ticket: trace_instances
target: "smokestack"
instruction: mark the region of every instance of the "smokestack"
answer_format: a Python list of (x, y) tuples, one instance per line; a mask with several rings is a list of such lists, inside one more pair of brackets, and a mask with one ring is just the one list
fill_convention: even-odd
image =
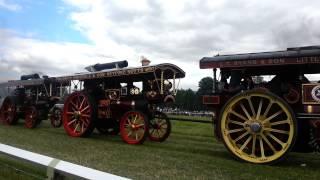
[(142, 66), (147, 66), (152, 62), (146, 58), (147, 57), (141, 56), (141, 62)]

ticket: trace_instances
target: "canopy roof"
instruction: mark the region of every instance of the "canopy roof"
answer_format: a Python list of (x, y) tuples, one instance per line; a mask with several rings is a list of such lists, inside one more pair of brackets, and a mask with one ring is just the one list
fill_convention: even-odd
[(56, 77), (52, 77), (45, 79), (18, 80), (13, 80), (6, 82), (0, 84), (0, 88), (6, 87), (25, 86), (35, 86), (44, 84), (52, 82), (53, 83), (60, 83), (69, 82), (72, 80), (90, 80), (110, 78), (120, 79), (128, 79), (133, 80), (133, 79), (137, 80), (141, 79), (154, 78), (154, 75), (159, 78), (161, 77), (161, 72), (163, 72), (164, 78), (168, 79), (172, 79), (175, 74), (175, 78), (181, 78), (185, 77), (185, 73), (182, 69), (177, 66), (173, 64), (167, 63), (162, 64), (137, 67), (112, 69), (101, 71), (80, 73), (72, 75), (62, 76)]
[(164, 78), (171, 79), (174, 77), (174, 73), (176, 78), (181, 78), (185, 77), (185, 72), (177, 66), (173, 64), (167, 63), (163, 64), (153, 65), (148, 66), (134, 67), (125, 68), (111, 69), (102, 71), (94, 72), (88, 72), (71, 75), (56, 77), (56, 81), (83, 80), (109, 78), (116, 78), (118, 77), (123, 78), (127, 78), (129, 77), (134, 79), (145, 78), (149, 75), (160, 77), (162, 70), (164, 73)]
[(38, 86), (44, 84), (46, 83), (44, 82), (49, 82), (49, 79), (44, 79), (40, 78), (42, 79), (38, 79), (24, 80), (11, 80), (7, 82), (1, 83), (0, 84), (0, 88), (7, 87), (25, 86)]
[(200, 68), (203, 69), (213, 68), (230, 69), (248, 69), (252, 71), (253, 67), (256, 71), (263, 70), (263, 72), (272, 70), (277, 71), (282, 69), (286, 67), (289, 67), (293, 69), (297, 69), (305, 73), (320, 73), (320, 46), (308, 46), (306, 47), (301, 47), (289, 48), (284, 51), (278, 51), (255, 53), (238, 54), (224, 55), (219, 55), (212, 57), (203, 57), (200, 61)]

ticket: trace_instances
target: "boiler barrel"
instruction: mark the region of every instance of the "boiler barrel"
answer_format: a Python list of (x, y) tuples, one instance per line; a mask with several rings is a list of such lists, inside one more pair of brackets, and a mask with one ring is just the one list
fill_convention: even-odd
[(39, 74), (35, 73), (36, 74), (23, 75), (21, 76), (21, 80), (37, 79), (41, 78), (40, 77)]
[(123, 68), (128, 66), (128, 62), (125, 60), (123, 61), (119, 61), (110, 63), (96, 64), (92, 67), (97, 71), (99, 71), (107, 69), (119, 68)]

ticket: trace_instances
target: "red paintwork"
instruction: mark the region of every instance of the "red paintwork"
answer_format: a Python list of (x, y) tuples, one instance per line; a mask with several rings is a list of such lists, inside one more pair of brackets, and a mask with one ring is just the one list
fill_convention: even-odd
[[(148, 125), (147, 120), (145, 115), (138, 111), (129, 111), (122, 116), (120, 123), (120, 133), (123, 140), (124, 141), (129, 144), (141, 144), (144, 142), (146, 135), (148, 131)], [(130, 123), (134, 125), (132, 126), (135, 126), (132, 131), (144, 130), (144, 135), (137, 139), (130, 137), (128, 133), (126, 131), (126, 125), (127, 127)], [(139, 127), (139, 126), (129, 119), (130, 116), (137, 116), (137, 118), (142, 118), (144, 121), (144, 125)]]
[[(88, 97), (82, 92), (75, 92), (70, 95), (66, 100), (63, 111), (63, 122), (64, 128), (69, 135), (74, 137), (78, 137), (83, 136), (89, 128), (89, 127), (93, 120), (92, 118), (93, 108), (89, 101)], [(78, 112), (76, 111), (80, 111), (82, 113), (80, 114), (78, 120), (75, 120), (74, 115), (70, 113)], [(76, 128), (80, 128), (81, 130), (77, 133)]]
[(25, 113), (25, 127), (28, 128), (34, 128), (37, 122), (36, 123), (38, 115), (38, 114), (37, 110), (35, 106), (31, 106), (28, 108), (27, 109)]

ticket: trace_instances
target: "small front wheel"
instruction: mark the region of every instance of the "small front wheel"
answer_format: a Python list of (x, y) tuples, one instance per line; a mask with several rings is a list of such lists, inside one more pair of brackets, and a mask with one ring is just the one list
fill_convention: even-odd
[(153, 118), (149, 121), (149, 138), (151, 141), (162, 142), (166, 140), (170, 134), (171, 132), (171, 124), (169, 119), (166, 114), (158, 111), (156, 111)]
[(35, 128), (38, 122), (38, 112), (35, 106), (31, 106), (27, 108), (25, 112), (25, 127), (30, 129)]
[(58, 128), (61, 127), (62, 123), (62, 110), (59, 108), (54, 108), (51, 114), (50, 119), (51, 124), (54, 128)]
[(145, 140), (148, 133), (148, 122), (146, 117), (142, 112), (136, 111), (128, 111), (121, 117), (120, 126), (120, 133), (123, 140), (125, 142), (129, 144), (142, 144)]

